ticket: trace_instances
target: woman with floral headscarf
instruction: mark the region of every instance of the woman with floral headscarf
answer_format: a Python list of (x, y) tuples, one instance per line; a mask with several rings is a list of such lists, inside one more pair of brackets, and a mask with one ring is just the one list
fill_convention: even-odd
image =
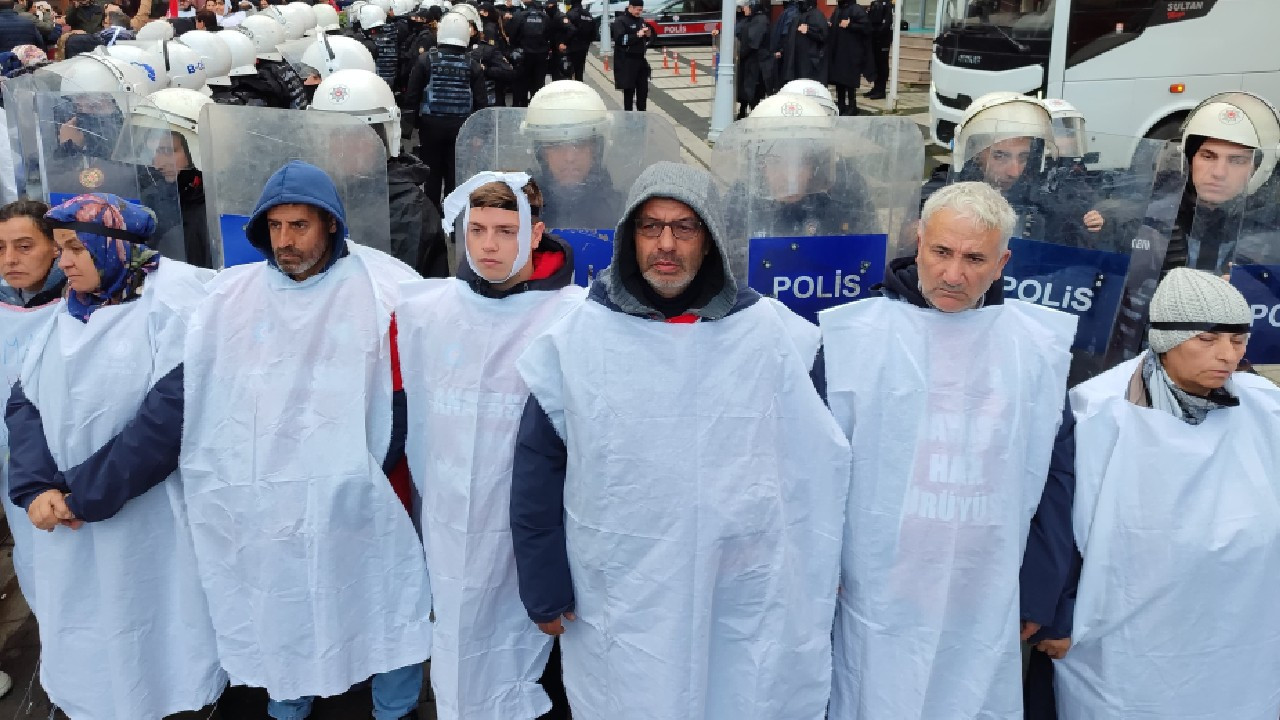
[(146, 244), (156, 228), (149, 209), (107, 193), (75, 196), (47, 213), (68, 285), (62, 308), (36, 333), (5, 413), (11, 443), (9, 499), (24, 510), (39, 532), (30, 536), (33, 594), (42, 647), (41, 682), (53, 702), (76, 720), (152, 720), (213, 704), (227, 682), (218, 662), (211, 622), (196, 570), (177, 474), (161, 469), (176, 467), (178, 446), (147, 430), (156, 422), (180, 422), (180, 418), (157, 417), (182, 388), (182, 359), (187, 317), (204, 295), (209, 272), (161, 256)]

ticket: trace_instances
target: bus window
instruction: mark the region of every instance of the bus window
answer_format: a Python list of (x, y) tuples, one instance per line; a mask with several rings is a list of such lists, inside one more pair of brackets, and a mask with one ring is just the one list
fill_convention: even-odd
[(1153, 0), (1074, 0), (1069, 20), (1066, 65), (1072, 67), (1121, 45), (1139, 36), (1148, 24), (1156, 4)]

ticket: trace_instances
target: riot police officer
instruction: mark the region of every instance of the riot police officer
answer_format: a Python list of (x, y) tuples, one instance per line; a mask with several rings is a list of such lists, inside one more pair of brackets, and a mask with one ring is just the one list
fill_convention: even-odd
[(355, 116), (373, 127), (387, 148), (388, 197), (390, 214), (391, 254), (427, 277), (443, 277), (448, 275), (447, 239), (441, 225), (440, 214), (433, 203), (426, 202), (423, 188), (430, 175), (429, 169), (417, 157), (400, 151), (401, 113), (391, 89), (375, 74), (366, 70), (337, 70), (319, 85), (311, 110), (342, 113)]
[(627, 10), (614, 20), (611, 29), (615, 52), (614, 61), (615, 88), (623, 91), (624, 110), (646, 110), (648, 85), (651, 70), (644, 53), (653, 41), (653, 31), (641, 17), (644, 7), (643, 0), (628, 0)]
[(486, 106), (488, 91), (482, 66), (467, 50), (471, 40), (472, 26), (465, 16), (455, 13), (444, 15), (439, 25), (437, 47), (420, 55), (410, 75), (405, 95), (406, 106), (416, 110), (420, 144), (420, 155), (430, 168), (430, 176), (425, 187), (426, 196), (438, 205), (454, 186), (455, 147), (458, 131), (471, 114)]

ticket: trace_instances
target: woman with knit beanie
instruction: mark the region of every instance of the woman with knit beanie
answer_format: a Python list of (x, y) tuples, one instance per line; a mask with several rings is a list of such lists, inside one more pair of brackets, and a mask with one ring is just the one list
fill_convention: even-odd
[(1058, 714), (1063, 720), (1231, 718), (1235, 720), (1274, 720), (1280, 713), (1280, 472), (1280, 388), (1260, 377), (1235, 371), (1247, 345), (1252, 318), (1250, 306), (1232, 285), (1208, 272), (1182, 268), (1172, 270), (1156, 289), (1150, 309), (1149, 351), (1075, 388), (1070, 401), (1076, 415), (1077, 477), (1073, 528), (1084, 559), (1074, 611), (1072, 644), (1055, 668)]

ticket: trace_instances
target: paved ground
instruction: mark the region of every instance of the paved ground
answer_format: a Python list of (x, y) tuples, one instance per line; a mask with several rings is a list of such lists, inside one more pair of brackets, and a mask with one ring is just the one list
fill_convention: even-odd
[[(663, 53), (653, 49), (647, 54), (652, 70), (648, 110), (670, 119), (676, 127), (686, 162), (708, 166), (712, 147), (707, 142), (715, 90), (714, 51), (710, 48), (672, 48), (666, 59), (668, 67), (663, 67)], [(598, 90), (612, 109), (622, 109), (621, 91), (614, 90), (612, 72), (605, 70), (603, 59), (597, 54), (588, 55), (586, 81)], [(891, 114), (909, 116), (926, 134), (928, 125), (927, 92), (924, 88), (904, 86), (899, 93), (898, 108)], [(864, 114), (877, 115), (888, 113), (885, 100), (870, 100), (860, 96), (871, 88), (868, 84), (861, 89), (857, 103)], [(939, 149), (930, 147), (928, 151), (931, 158), (939, 153)], [(696, 66), (696, 74), (691, 71), (691, 66)]]

